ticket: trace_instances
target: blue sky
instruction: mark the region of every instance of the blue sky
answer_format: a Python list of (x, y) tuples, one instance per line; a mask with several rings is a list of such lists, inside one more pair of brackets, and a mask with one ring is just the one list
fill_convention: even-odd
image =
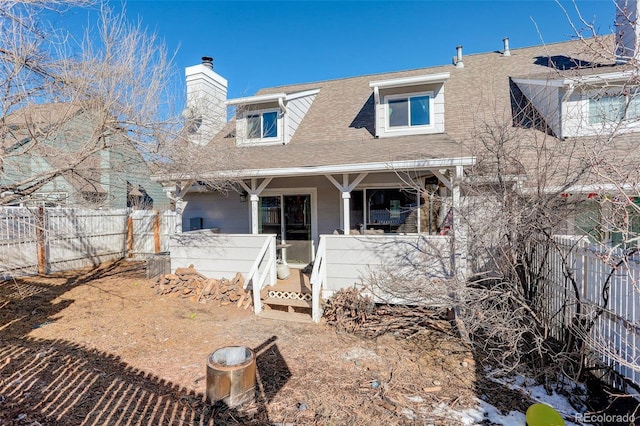
[[(416, 68), (450, 63), (457, 45), (463, 45), (464, 55), (502, 49), (502, 39), (509, 36), (511, 49), (566, 40), (575, 36), (561, 7), (554, 0), (520, 1), (359, 1), (347, 2), (319, 1), (187, 1), (129, 0), (126, 5), (126, 14), (132, 20), (141, 19), (144, 25), (159, 35), (171, 52), (176, 52), (175, 63), (180, 74), (175, 79), (182, 79), (184, 67), (199, 63), (201, 56), (213, 56), (215, 70), (229, 81), (229, 98), (253, 95), (259, 88)], [(612, 0), (576, 1), (582, 15), (602, 33), (611, 33), (616, 10)], [(571, 1), (561, 1), (572, 17), (577, 17)], [(118, 8), (121, 1), (113, 1)]]

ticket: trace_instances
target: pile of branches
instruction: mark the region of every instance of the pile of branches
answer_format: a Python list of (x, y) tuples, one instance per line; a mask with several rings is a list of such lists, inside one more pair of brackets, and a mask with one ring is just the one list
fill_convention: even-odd
[(423, 306), (415, 306), (380, 304), (375, 304), (371, 298), (356, 288), (349, 288), (340, 290), (327, 300), (324, 307), (324, 317), (327, 323), (339, 330), (363, 335), (370, 338), (379, 336), (386, 333), (391, 333), (398, 337), (411, 337), (427, 329), (435, 330), (445, 333), (451, 333), (451, 326), (447, 319), (435, 311)]

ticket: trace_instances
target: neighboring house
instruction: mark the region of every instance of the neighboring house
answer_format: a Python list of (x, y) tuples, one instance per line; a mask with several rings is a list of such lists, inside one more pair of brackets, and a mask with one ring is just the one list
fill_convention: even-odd
[[(202, 146), (202, 156), (233, 158), (226, 166), (194, 173), (158, 176), (157, 180), (176, 189), (172, 190), (183, 215), (182, 230), (214, 228), (225, 234), (275, 234), (278, 242), (286, 245), (285, 261), (301, 266), (321, 257), (329, 259), (321, 235), (329, 242), (334, 234), (357, 234), (355, 241), (367, 240), (366, 234), (383, 233), (407, 241), (415, 234), (440, 247), (448, 246), (437, 238), (452, 238), (451, 272), (466, 274), (467, 238), (457, 213), (461, 205), (460, 183), (471, 175), (492, 178), (492, 155), (476, 136), (485, 125), (504, 126), (519, 145), (512, 181), (524, 191), (540, 189), (554, 193), (554, 181), (570, 183), (571, 166), (590, 160), (591, 148), (603, 133), (616, 127), (615, 138), (599, 152), (611, 161), (639, 154), (640, 139), (637, 135), (640, 102), (635, 99), (637, 84), (629, 87), (637, 73), (619, 59), (595, 56), (604, 42), (614, 46), (612, 36), (512, 49), (505, 38), (493, 52), (465, 56), (459, 46), (452, 65), (267, 88), (251, 96), (226, 100), (226, 81), (213, 71), (210, 58), (186, 70), (191, 115), (201, 122), (203, 118), (193, 100), (196, 92), (211, 105), (235, 106), (235, 115), (228, 123), (224, 114), (207, 117), (220, 120), (217, 131), (193, 125), (192, 136)], [(325, 271), (323, 295), (352, 284), (370, 263), (364, 260), (357, 274), (345, 271), (363, 247), (355, 245), (335, 256), (332, 272)], [(582, 176), (564, 190), (563, 195), (585, 199), (616, 189), (593, 174)], [(585, 202), (583, 211), (570, 212), (575, 218), (565, 233), (592, 233), (585, 224), (593, 209)], [(239, 193), (210, 192), (203, 182), (212, 178), (228, 178), (237, 181)], [(634, 58), (637, 29), (621, 23), (619, 41), (623, 34), (636, 34), (624, 53)], [(542, 161), (555, 162), (542, 184), (538, 167)], [(542, 140), (554, 148), (552, 153), (540, 150)], [(390, 248), (379, 246), (378, 255)], [(343, 238), (334, 248), (347, 244)], [(201, 90), (193, 90), (196, 81)]]
[(26, 106), (2, 118), (3, 131), (0, 146), (2, 153), (2, 167), (0, 171), (0, 186), (3, 197), (12, 199), (11, 204), (30, 206), (38, 205), (95, 208), (110, 208), (169, 209), (169, 201), (161, 186), (149, 178), (151, 171), (141, 155), (125, 137), (117, 132), (101, 132), (94, 114), (73, 103), (50, 103)]

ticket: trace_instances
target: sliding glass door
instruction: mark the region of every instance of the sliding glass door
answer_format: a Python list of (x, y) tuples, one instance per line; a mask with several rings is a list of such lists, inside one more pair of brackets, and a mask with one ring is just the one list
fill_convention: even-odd
[(277, 234), (277, 243), (282, 244), (287, 248), (282, 250), (283, 259), (289, 263), (306, 265), (312, 261), (312, 221), (311, 196), (307, 194), (288, 195), (264, 196), (260, 198), (259, 233)]

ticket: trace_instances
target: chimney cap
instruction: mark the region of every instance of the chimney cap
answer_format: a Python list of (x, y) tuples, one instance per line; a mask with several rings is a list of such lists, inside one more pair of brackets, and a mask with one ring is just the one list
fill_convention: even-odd
[(202, 59), (202, 64), (212, 69), (213, 69), (213, 58), (208, 56), (204, 56), (200, 59)]

